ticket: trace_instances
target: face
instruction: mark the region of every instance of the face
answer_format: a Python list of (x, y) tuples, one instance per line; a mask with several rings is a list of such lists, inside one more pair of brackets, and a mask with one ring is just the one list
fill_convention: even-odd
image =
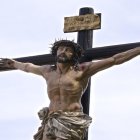
[(66, 46), (60, 46), (59, 48), (58, 46), (57, 55), (57, 62), (62, 63), (67, 63), (72, 62), (73, 58), (72, 60), (74, 52), (73, 48)]

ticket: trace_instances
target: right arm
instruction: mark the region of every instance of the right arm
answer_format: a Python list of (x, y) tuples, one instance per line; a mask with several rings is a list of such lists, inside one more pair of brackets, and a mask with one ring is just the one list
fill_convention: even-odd
[(46, 65), (45, 66), (41, 66), (35, 65), (31, 63), (25, 63), (13, 60), (14, 59), (0, 59), (0, 67), (4, 67), (18, 69), (26, 72), (30, 72), (38, 75), (43, 75), (44, 71), (45, 71), (50, 67)]

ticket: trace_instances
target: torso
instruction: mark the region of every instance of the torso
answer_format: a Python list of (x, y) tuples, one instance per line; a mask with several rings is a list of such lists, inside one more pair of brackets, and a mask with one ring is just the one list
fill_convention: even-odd
[(47, 88), (48, 96), (50, 100), (50, 103), (49, 108), (50, 112), (54, 112), (59, 110), (66, 111), (82, 111), (81, 98), (81, 97), (85, 90), (87, 86), (88, 82), (88, 78), (83, 77), (83, 70), (78, 70), (70, 69), (67, 73), (63, 74), (57, 73), (57, 71), (55, 70), (51, 70), (50, 72), (44, 73), (44, 77), (46, 80), (47, 84)]

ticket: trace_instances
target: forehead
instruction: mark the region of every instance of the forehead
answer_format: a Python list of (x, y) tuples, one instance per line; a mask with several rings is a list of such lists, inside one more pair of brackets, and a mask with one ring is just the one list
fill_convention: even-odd
[(60, 45), (59, 47), (58, 45), (58, 49), (65, 49), (66, 48), (70, 50), (74, 51), (74, 50), (73, 46)]

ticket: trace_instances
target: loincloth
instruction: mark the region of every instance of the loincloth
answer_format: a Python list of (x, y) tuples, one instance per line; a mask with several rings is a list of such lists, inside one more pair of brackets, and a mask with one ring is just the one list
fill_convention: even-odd
[[(52, 138), (59, 138), (69, 140), (83, 140), (83, 139), (85, 136), (89, 126), (92, 121), (92, 118), (85, 114), (81, 112), (65, 112), (59, 111), (52, 113), (48, 115), (48, 111), (47, 113), (48, 108), (44, 108), (44, 109), (46, 112), (45, 114), (42, 109), (39, 115), (41, 116), (42, 123), (41, 127), (39, 127), (38, 131), (34, 136), (34, 140), (42, 140), (43, 136), (43, 134), (44, 132), (46, 136)], [(40, 114), (43, 113), (42, 115)]]

